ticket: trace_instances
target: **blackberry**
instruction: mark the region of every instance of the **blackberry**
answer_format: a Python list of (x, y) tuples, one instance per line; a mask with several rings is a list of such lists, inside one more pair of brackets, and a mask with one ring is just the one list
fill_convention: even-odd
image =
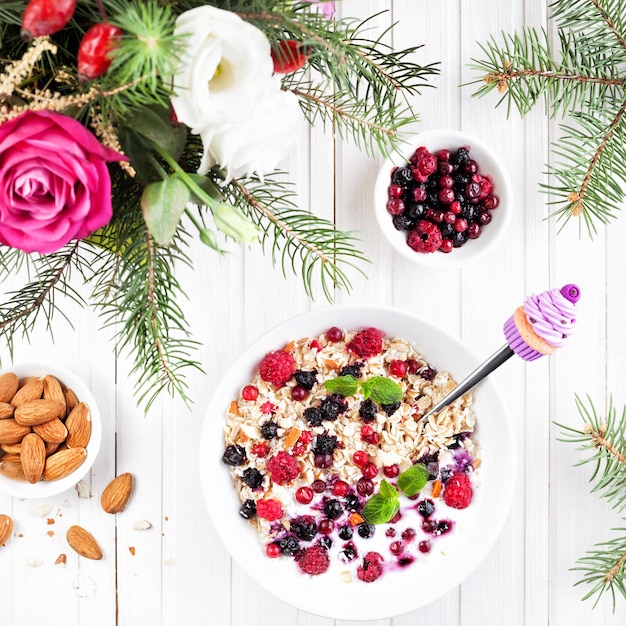
[(318, 529), (314, 518), (310, 516), (302, 516), (297, 518), (296, 518), (290, 522), (290, 529), (297, 537), (303, 541), (312, 541), (317, 534)]
[(417, 508), (418, 513), (423, 517), (427, 518), (431, 516), (435, 509), (433, 502), (430, 500), (423, 500), (418, 503)]
[(428, 191), (427, 196), (427, 202), (431, 204), (431, 205), (435, 207), (438, 206), (438, 189), (433, 191)]
[(448, 446), (449, 449), (456, 449), (460, 447), (461, 443), (465, 438), (466, 437), (466, 433), (458, 433), (454, 435), (453, 436), (453, 440)]
[(350, 493), (345, 496), (344, 501), (344, 506), (347, 510), (352, 511), (361, 511), (362, 505), (357, 495), (352, 493)]
[(341, 527), (338, 532), (338, 536), (343, 540), (347, 540), (351, 539), (353, 535), (353, 531), (351, 527), (348, 525)]
[(412, 230), (415, 226), (415, 221), (408, 216), (404, 213), (402, 214), (393, 216), (392, 221), (395, 229), (399, 231), (408, 230)]
[(425, 210), (425, 206), (421, 203), (412, 202), (408, 204), (408, 205), (403, 214), (408, 217), (415, 221), (422, 218)]
[(456, 248), (461, 247), (467, 242), (468, 238), (468, 233), (465, 231), (461, 232), (455, 232), (451, 238), (453, 242), (453, 246)]
[(307, 370), (297, 370), (294, 375), (296, 383), (301, 387), (309, 391), (312, 389), (317, 382), (317, 370), (305, 371)]
[(342, 551), (338, 554), (340, 559), (345, 562), (349, 562), (355, 559), (358, 555), (357, 550), (353, 543), (349, 542), (344, 546)]
[(222, 461), (226, 464), (230, 466), (239, 466), (243, 464), (247, 461), (246, 453), (244, 448), (236, 444), (234, 444), (227, 447), (222, 457)]
[(400, 402), (394, 402), (396, 403), (386, 404), (381, 404), (381, 409), (389, 416), (393, 415), (399, 408), (401, 404)]
[(468, 149), (464, 147), (460, 147), (460, 148), (451, 154), (450, 161), (454, 164), (452, 165), (461, 166), (465, 165), (470, 161), (470, 157)]
[(451, 224), (445, 223), (443, 225), (442, 223), (440, 230), (441, 230), (441, 234), (444, 239), (450, 239), (454, 232), (455, 232), (454, 228)]
[(478, 219), (478, 215), (479, 211), (476, 205), (469, 204), (462, 207), (461, 216), (469, 222), (475, 221)]
[(331, 548), (333, 543), (331, 538), (326, 536), (321, 538), (320, 539), (317, 543), (324, 548), (328, 550)]
[(398, 167), (393, 173), (391, 177), (392, 181), (397, 184), (404, 188), (409, 186), (414, 183), (414, 179), (411, 168), (407, 166), (403, 167)]
[(262, 425), (260, 429), (262, 437), (267, 440), (273, 439), (277, 436), (278, 424), (272, 421), (268, 421)]
[(263, 476), (259, 470), (255, 468), (248, 468), (244, 470), (242, 477), (243, 482), (247, 485), (252, 489), (256, 489), (260, 487), (263, 481)]
[(256, 504), (253, 499), (248, 499), (244, 501), (239, 510), (239, 514), (245, 519), (253, 519), (256, 515)]
[(375, 530), (375, 526), (366, 522), (363, 522), (358, 525), (357, 531), (360, 537), (365, 538), (369, 538), (374, 536)]
[(282, 554), (289, 556), (293, 556), (299, 549), (299, 543), (297, 539), (292, 535), (288, 535), (278, 541), (278, 545)]
[(471, 180), (471, 174), (464, 172), (458, 172), (454, 177), (454, 186), (462, 190)]
[(313, 427), (320, 426), (324, 417), (322, 410), (318, 407), (310, 407), (305, 409), (303, 415), (309, 425)]
[(360, 378), (361, 373), (364, 363), (358, 361), (353, 364), (342, 367), (339, 373), (339, 376), (348, 376), (348, 375), (352, 376), (356, 379)]
[(338, 415), (345, 412), (347, 409), (347, 404), (342, 396), (334, 394), (323, 399), (320, 406), (323, 415), (323, 419), (331, 421), (336, 420)]
[(321, 434), (316, 436), (315, 444), (312, 450), (315, 455), (331, 455), (335, 449), (337, 445), (337, 436), (325, 435)]
[(453, 473), (452, 468), (448, 467), (445, 467), (441, 469), (440, 477), (442, 482), (444, 483), (448, 481), (449, 480)]
[(372, 400), (368, 399), (362, 402), (359, 408), (359, 415), (363, 421), (368, 422), (373, 421), (376, 417), (377, 409), (375, 404)]
[(331, 520), (337, 519), (343, 514), (343, 509), (338, 499), (329, 499), (324, 504), (324, 512), (327, 518)]

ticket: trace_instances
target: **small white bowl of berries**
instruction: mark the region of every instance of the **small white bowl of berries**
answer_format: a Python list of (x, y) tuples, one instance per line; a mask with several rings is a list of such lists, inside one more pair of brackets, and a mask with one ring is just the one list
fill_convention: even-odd
[(492, 149), (479, 139), (461, 131), (443, 129), (424, 132), (407, 140), (406, 149), (385, 161), (376, 180), (374, 195), (374, 207), (378, 223), (385, 237), (396, 251), (411, 261), (430, 267), (448, 268), (463, 265), (491, 250), (503, 239), (512, 217), (512, 193), (509, 175)]

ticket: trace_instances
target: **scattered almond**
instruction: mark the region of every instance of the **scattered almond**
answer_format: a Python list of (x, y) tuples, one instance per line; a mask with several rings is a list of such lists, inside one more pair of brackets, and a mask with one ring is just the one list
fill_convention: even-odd
[(62, 553), (56, 559), (54, 564), (57, 565), (65, 566), (66, 564), (67, 559), (66, 554)]
[[(33, 426), (32, 429), (36, 433), (47, 443), (59, 444), (65, 441), (68, 435), (68, 430), (65, 424), (57, 417), (53, 419)], [(84, 447), (86, 447), (87, 440)]]
[(27, 402), (37, 399), (41, 399), (43, 392), (43, 383), (41, 379), (35, 378), (29, 378), (17, 391), (10, 401), (13, 406), (18, 407)]
[(47, 481), (57, 480), (66, 476), (79, 467), (84, 461), (87, 456), (87, 452), (85, 448), (71, 448), (73, 449), (61, 450), (54, 453), (46, 459), (43, 475), (43, 479)]
[(129, 546), (129, 551), (132, 556), (135, 556), (136, 552), (136, 550), (134, 546)]
[(89, 499), (91, 495), (89, 487), (85, 481), (81, 479), (75, 486), (77, 493), (79, 498)]
[(70, 547), (81, 556), (94, 560), (101, 560), (103, 555), (100, 547), (93, 535), (79, 525), (73, 525), (66, 531), (66, 538)]
[(117, 513), (123, 510), (131, 494), (133, 485), (133, 475), (127, 472), (118, 476), (111, 481), (104, 490), (101, 496), (101, 505), (104, 511), (111, 514)]
[(301, 434), (301, 430), (297, 427), (293, 426), (287, 433), (284, 441), (284, 445), (286, 449), (291, 448), (296, 442)]
[(438, 479), (433, 482), (432, 489), (432, 497), (435, 498), (439, 497), (440, 493), (441, 493), (442, 485), (441, 481)]
[(138, 530), (146, 530), (151, 529), (152, 525), (149, 521), (144, 519), (139, 519), (141, 520), (135, 520), (132, 525), (133, 529)]
[(42, 438), (35, 433), (29, 433), (23, 439), (21, 445), (21, 461), (24, 474), (29, 483), (33, 483), (38, 482), (42, 477), (46, 461), (46, 453), (45, 444)]
[(3, 546), (9, 539), (13, 533), (14, 525), (12, 518), (7, 515), (0, 514), (0, 546)]
[(58, 400), (46, 399), (33, 399), (25, 402), (16, 407), (14, 416), (16, 421), (21, 425), (32, 426), (44, 423), (44, 422), (58, 418), (65, 414), (65, 403)]
[(68, 433), (66, 441), (68, 447), (85, 447), (90, 440), (92, 428), (91, 417), (87, 404), (83, 402), (79, 402), (73, 409), (66, 419), (65, 424)]
[(18, 390), (19, 382), (18, 376), (12, 372), (8, 372), (0, 376), (0, 402), (5, 403), (9, 403)]
[(47, 516), (51, 512), (53, 508), (51, 504), (42, 504), (35, 507), (32, 511), (35, 516), (43, 518)]

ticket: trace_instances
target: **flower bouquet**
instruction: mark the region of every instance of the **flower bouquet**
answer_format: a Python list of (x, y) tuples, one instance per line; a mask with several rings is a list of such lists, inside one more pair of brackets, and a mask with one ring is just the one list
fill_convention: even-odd
[[(329, 299), (333, 287), (350, 288), (345, 268), (364, 259), (352, 234), (297, 206), (290, 184), (276, 168), (289, 149), (298, 122), (323, 123), (371, 154), (388, 154), (398, 143), (397, 130), (415, 118), (409, 102), (437, 68), (413, 61), (417, 47), (396, 51), (370, 35), (369, 22), (335, 16), (335, 2), (271, 0), (226, 0), (209, 2), (186, 0), (4, 0), (0, 5), (0, 34), (3, 66), (0, 76), (0, 272), (3, 279), (26, 265), (30, 281), (0, 302), (0, 334), (12, 353), (15, 332), (29, 333), (42, 312), (49, 322), (58, 308), (56, 292), (95, 308), (106, 326), (115, 325), (118, 348), (132, 355), (138, 400), (147, 409), (164, 388), (185, 398), (184, 368), (201, 366), (193, 356), (196, 346), (177, 300), (185, 294), (176, 277), (176, 265), (190, 263), (186, 250), (192, 236), (222, 255), (225, 238), (269, 248), (273, 257), (302, 275), (308, 294), (315, 274)], [(90, 291), (85, 300), (71, 284), (70, 274), (79, 275)]]

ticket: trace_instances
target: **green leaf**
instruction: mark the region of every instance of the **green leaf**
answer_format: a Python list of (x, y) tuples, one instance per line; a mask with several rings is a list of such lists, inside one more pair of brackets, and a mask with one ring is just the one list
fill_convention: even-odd
[[(200, 174), (190, 173), (186, 173), (186, 176), (192, 180), (196, 185), (210, 197), (218, 201), (223, 201), (223, 196), (218, 187), (214, 184), (212, 180), (206, 176)], [(200, 205), (204, 205), (203, 201), (196, 197), (192, 190), (192, 195), (191, 202)]]
[(427, 483), (429, 478), (429, 471), (423, 464), (414, 464), (398, 476), (397, 484), (399, 489), (403, 491), (409, 497), (416, 495), (422, 490)]
[(357, 393), (358, 389), (358, 382), (354, 376), (350, 375), (340, 376), (336, 378), (325, 381), (324, 386), (329, 392), (338, 394), (344, 396), (351, 396)]
[(140, 203), (144, 219), (149, 230), (155, 241), (161, 245), (169, 245), (175, 235), (183, 211), (190, 198), (190, 193), (185, 183), (176, 177), (171, 177), (162, 181), (152, 183), (145, 188), (142, 194)]
[(379, 404), (392, 404), (401, 400), (404, 394), (401, 387), (395, 382), (387, 378), (380, 376), (375, 376), (362, 383), (362, 388), (365, 399), (371, 398), (375, 402)]
[(393, 518), (400, 508), (400, 503), (398, 498), (387, 498), (379, 493), (367, 500), (362, 510), (362, 514), (365, 520), (372, 524), (376, 524), (387, 523)]
[(259, 228), (249, 220), (240, 209), (224, 202), (211, 207), (216, 226), (226, 235), (237, 241), (248, 243), (258, 240), (259, 236)]
[(387, 481), (383, 479), (380, 484), (379, 489), (379, 493), (384, 497), (390, 499), (399, 497), (398, 491)]
[(182, 125), (173, 125), (169, 119), (169, 112), (167, 108), (155, 106), (140, 106), (132, 108), (125, 116), (123, 124), (137, 133), (160, 146), (177, 161), (179, 159), (185, 146), (187, 135), (186, 127)]
[(206, 227), (199, 230), (199, 238), (201, 242), (217, 252), (221, 254), (225, 254), (227, 252), (221, 248), (217, 240), (217, 237), (214, 231)]

